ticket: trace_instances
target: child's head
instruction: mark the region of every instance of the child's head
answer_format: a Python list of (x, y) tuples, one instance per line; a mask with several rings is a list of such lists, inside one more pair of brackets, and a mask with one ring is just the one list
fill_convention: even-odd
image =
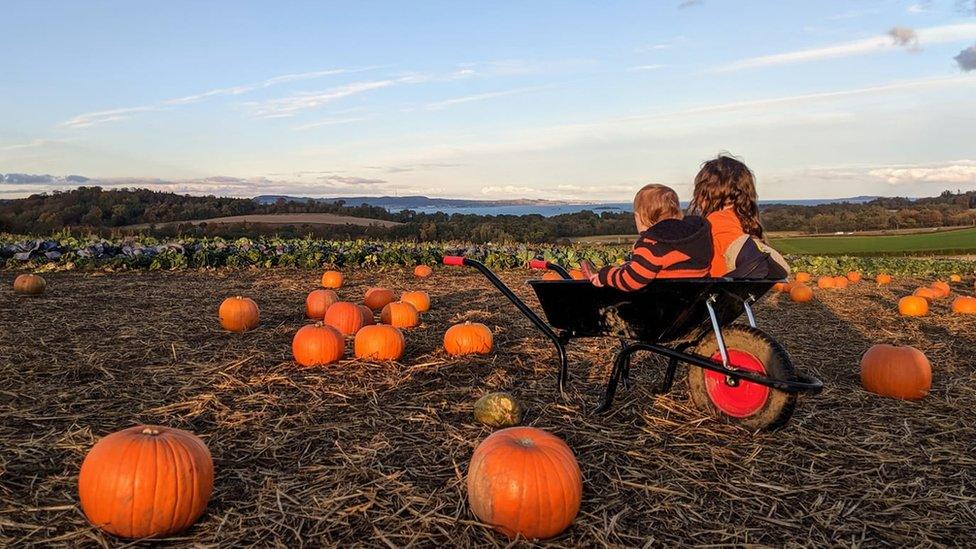
[(681, 218), (682, 214), (678, 197), (675, 191), (666, 186), (658, 184), (648, 184), (638, 191), (634, 199), (633, 207), (636, 224), (639, 232), (643, 232), (653, 225), (665, 219)]
[(721, 154), (717, 158), (704, 162), (701, 169), (695, 178), (693, 195), (690, 210), (704, 216), (727, 207), (731, 207), (739, 219), (745, 232), (759, 238), (763, 238), (763, 230), (759, 220), (759, 213), (754, 178), (753, 174), (745, 164), (734, 158)]

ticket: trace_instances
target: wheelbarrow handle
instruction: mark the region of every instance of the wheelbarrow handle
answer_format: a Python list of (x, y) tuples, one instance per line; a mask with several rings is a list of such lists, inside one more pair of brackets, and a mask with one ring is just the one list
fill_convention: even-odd
[(465, 258), (462, 256), (443, 256), (442, 261), (444, 265), (451, 266), (464, 266)]
[(533, 259), (528, 262), (529, 269), (534, 269), (543, 270), (549, 268), (550, 264), (548, 261), (539, 259)]

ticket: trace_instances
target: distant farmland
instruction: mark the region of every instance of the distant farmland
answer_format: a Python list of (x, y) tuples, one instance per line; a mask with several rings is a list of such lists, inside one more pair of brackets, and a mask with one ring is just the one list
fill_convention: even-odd
[(125, 229), (145, 229), (152, 226), (159, 227), (187, 224), (199, 225), (204, 224), (241, 224), (245, 223), (271, 225), (346, 225), (390, 227), (400, 225), (398, 222), (340, 215), (328, 213), (295, 213), (291, 214), (263, 214), (231, 216), (207, 219), (167, 222), (151, 224), (140, 224), (121, 227)]
[(851, 255), (909, 254), (969, 253), (976, 250), (976, 228), (962, 229), (923, 233), (890, 235), (790, 237), (772, 239), (771, 244), (780, 252), (793, 254), (830, 255), (846, 254)]

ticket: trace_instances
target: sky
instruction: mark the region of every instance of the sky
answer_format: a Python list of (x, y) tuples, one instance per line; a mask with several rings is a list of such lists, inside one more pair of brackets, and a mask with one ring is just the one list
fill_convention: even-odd
[[(191, 194), (337, 196), (412, 195), (490, 199), (533, 198), (590, 201), (628, 201), (643, 183), (671, 184), (685, 200), (701, 162), (722, 152), (734, 154), (754, 169), (761, 199), (830, 198), (862, 195), (929, 196), (947, 189), (976, 190), (976, 0), (854, 1), (780, 1), (686, 0), (575, 2), (183, 1), (154, 2), (5, 0), (0, 47), (0, 173), (79, 175), (98, 179), (103, 187), (138, 186)], [(72, 186), (57, 180), (47, 183), (0, 183), (0, 199)]]

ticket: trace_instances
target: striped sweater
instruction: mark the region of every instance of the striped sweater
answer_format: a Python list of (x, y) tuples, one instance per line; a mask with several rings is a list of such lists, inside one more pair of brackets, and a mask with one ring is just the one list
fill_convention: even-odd
[(637, 291), (656, 278), (684, 278), (707, 277), (712, 260), (713, 248), (709, 223), (699, 216), (687, 216), (682, 219), (668, 219), (660, 221), (641, 234), (634, 246), (631, 259), (619, 266), (608, 266), (600, 270), (597, 275), (599, 281), (602, 285), (616, 288), (623, 291)]

